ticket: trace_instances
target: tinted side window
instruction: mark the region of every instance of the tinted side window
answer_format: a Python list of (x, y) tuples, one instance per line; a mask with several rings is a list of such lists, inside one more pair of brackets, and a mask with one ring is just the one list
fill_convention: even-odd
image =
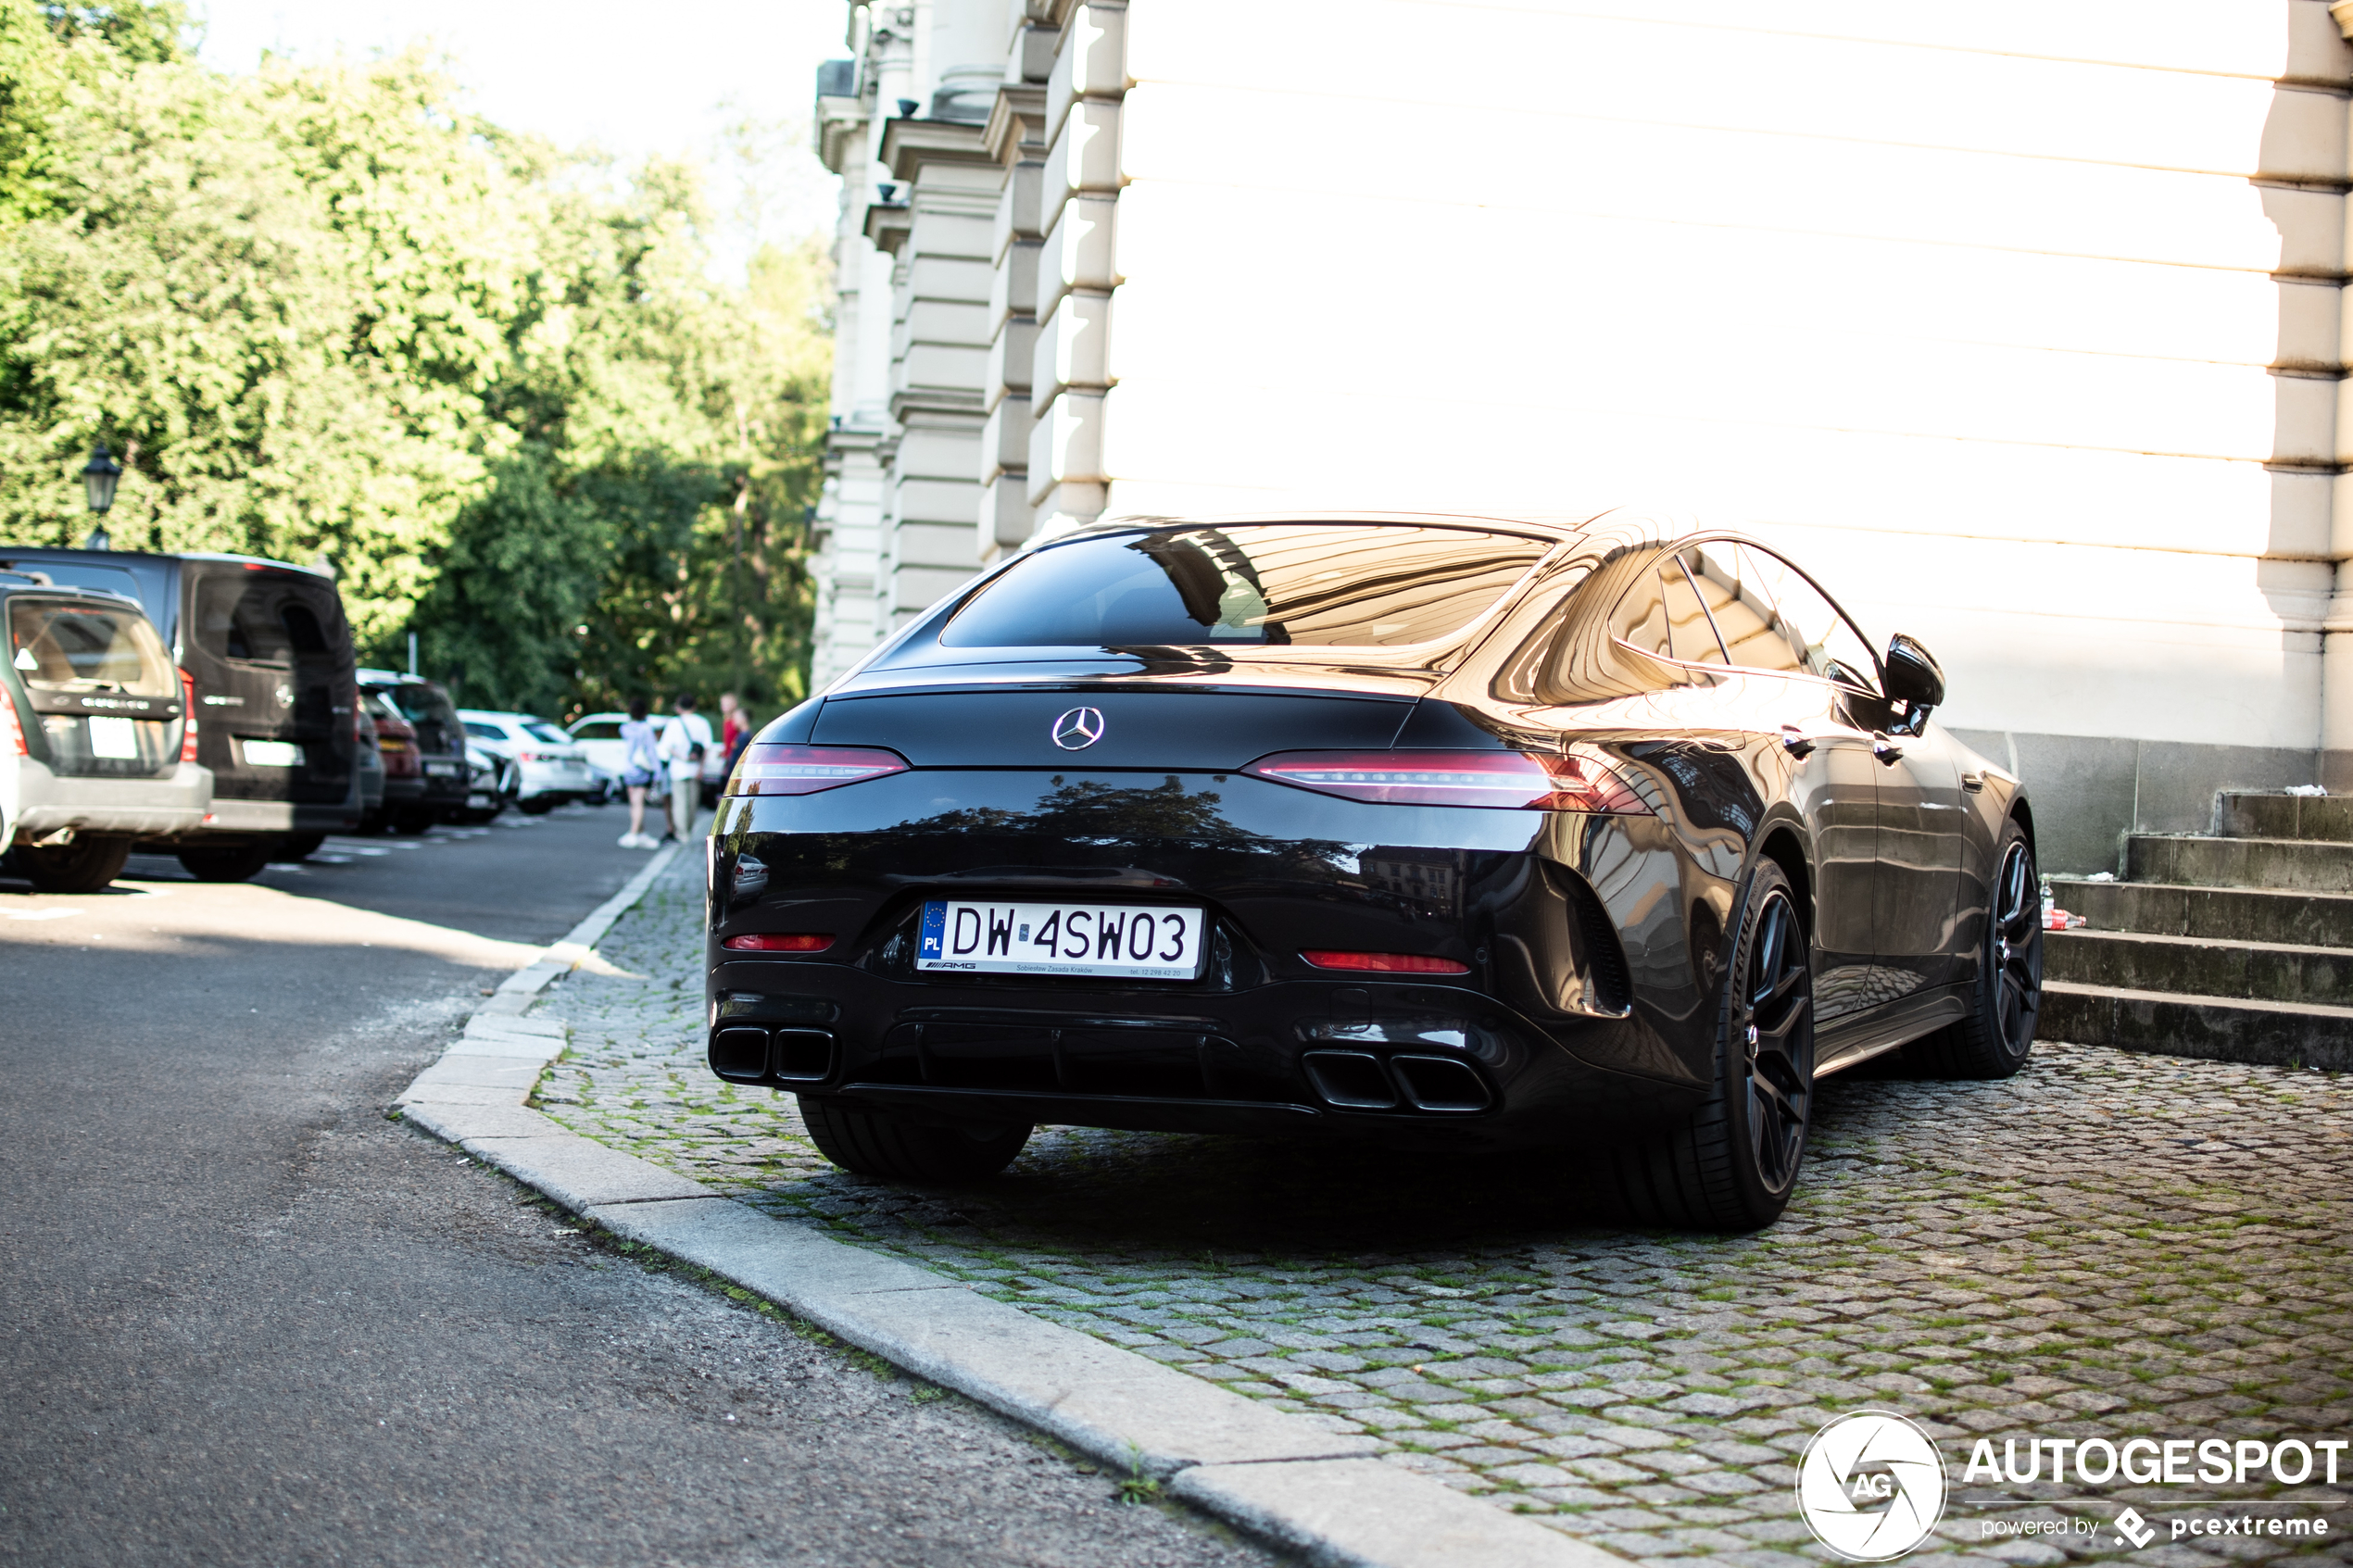
[(1879, 689), (1876, 661), (1866, 640), (1832, 601), (1786, 560), (1755, 546), (1718, 542), (1699, 548), (1693, 569), (1734, 664), (1750, 669), (1814, 674), (1877, 696)]

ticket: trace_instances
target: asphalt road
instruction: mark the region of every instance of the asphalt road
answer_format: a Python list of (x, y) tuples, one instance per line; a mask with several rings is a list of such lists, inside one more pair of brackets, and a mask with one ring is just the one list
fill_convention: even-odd
[(6, 1336), (0, 1433), (0, 1560), (31, 1563), (952, 1564), (1240, 1564), (1272, 1560), (1185, 1516), (1114, 1502), (1112, 1486), (988, 1412), (865, 1369), (733, 1301), (602, 1250), (512, 1185), (383, 1113), (480, 994), (616, 889), (645, 858), (614, 847), (623, 814), (608, 809), (416, 840), (332, 840), (314, 860), (229, 887), (189, 883), (171, 861), (141, 859), (103, 897), (44, 897), (0, 878), (0, 1332)]

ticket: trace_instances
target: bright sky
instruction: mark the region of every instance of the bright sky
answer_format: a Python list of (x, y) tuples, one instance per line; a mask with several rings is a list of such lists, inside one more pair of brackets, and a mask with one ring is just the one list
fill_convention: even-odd
[[(767, 234), (780, 239), (833, 225), (837, 183), (806, 150), (817, 64), (844, 55), (845, 0), (713, 0), (677, 10), (603, 0), (196, 0), (194, 9), (204, 32), (201, 59), (220, 70), (250, 70), (265, 49), (309, 61), (343, 55), (360, 59), (422, 41), (450, 56), (478, 113), (516, 129), (539, 132), (565, 145), (594, 142), (631, 163), (649, 154), (698, 155), (720, 166), (721, 132), (728, 123), (754, 117), (786, 138), (764, 174)], [(713, 194), (724, 204), (731, 194), (723, 184)]]

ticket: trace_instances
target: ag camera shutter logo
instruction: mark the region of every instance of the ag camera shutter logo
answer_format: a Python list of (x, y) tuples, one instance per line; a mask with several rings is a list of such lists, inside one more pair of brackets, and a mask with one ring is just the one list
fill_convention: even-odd
[(1894, 1412), (1866, 1411), (1844, 1415), (1824, 1425), (1807, 1445), (1799, 1463), (1795, 1493), (1801, 1513), (1816, 1538), (1840, 1557), (1855, 1562), (1879, 1562), (1899, 1557), (1924, 1541), (1941, 1517), (1947, 1493), (1943, 1456), (1928, 1435), (1911, 1421)]

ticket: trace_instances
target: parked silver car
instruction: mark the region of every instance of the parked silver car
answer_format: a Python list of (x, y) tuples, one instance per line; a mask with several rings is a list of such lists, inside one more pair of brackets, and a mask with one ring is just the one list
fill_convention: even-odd
[(0, 847), (16, 871), (45, 892), (89, 893), (104, 887), (119, 874), (136, 839), (189, 833), (205, 822), (212, 802), (213, 774), (195, 759), (195, 727), (188, 722), (187, 684), (136, 599), (103, 591), (55, 586), (37, 574), (0, 572), (0, 620), (8, 657), (0, 672)]

